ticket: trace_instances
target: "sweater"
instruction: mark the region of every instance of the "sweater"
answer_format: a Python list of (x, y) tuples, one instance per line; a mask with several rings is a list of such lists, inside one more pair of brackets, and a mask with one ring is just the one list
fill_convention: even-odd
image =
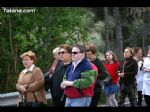
[(107, 63), (106, 62), (105, 67), (107, 71), (110, 75), (111, 77), (111, 81), (113, 84), (117, 84), (118, 82), (119, 77), (118, 77), (117, 73), (119, 65), (118, 63), (113, 63), (111, 64)]

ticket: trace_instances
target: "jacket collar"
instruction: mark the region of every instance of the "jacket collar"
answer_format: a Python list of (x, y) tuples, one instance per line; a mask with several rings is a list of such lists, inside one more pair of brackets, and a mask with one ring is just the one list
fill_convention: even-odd
[(34, 67), (36, 66), (33, 64), (32, 65), (28, 70), (27, 68), (23, 70), (23, 73), (26, 73), (30, 71), (32, 72)]

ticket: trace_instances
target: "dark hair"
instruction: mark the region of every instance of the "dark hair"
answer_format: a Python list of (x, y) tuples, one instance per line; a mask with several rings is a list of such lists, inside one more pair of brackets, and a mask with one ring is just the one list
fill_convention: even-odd
[(106, 58), (106, 53), (108, 53), (112, 54), (113, 58), (113, 62), (116, 62), (114, 63), (118, 62), (118, 61), (117, 57), (115, 53), (111, 51), (107, 51), (105, 54), (105, 58), (108, 64), (108, 62)]
[(85, 45), (79, 44), (77, 44), (72, 47), (77, 47), (80, 51), (82, 53), (86, 53), (86, 49)]
[(70, 55), (72, 51), (72, 46), (71, 46), (67, 44), (63, 44), (61, 45), (60, 46), (60, 50), (62, 48), (66, 50)]
[(90, 44), (86, 44), (86, 50), (87, 52), (91, 51), (93, 53), (91, 54), (96, 54), (97, 52), (96, 48), (94, 44), (88, 43)]
[(143, 50), (139, 47), (135, 47), (134, 49), (135, 55), (139, 50)]

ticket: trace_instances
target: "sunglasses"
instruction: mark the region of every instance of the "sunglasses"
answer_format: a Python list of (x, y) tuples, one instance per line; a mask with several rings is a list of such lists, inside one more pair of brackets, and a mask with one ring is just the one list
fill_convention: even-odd
[(67, 52), (62, 51), (62, 52), (57, 53), (60, 55), (61, 54), (69, 53)]
[(82, 52), (72, 52), (70, 53), (75, 55)]

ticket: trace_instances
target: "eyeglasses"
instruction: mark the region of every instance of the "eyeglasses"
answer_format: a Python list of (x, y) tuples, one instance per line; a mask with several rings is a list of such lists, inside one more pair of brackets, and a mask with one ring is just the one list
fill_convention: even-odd
[(79, 53), (82, 53), (80, 52), (70, 52), (75, 55)]
[(61, 54), (69, 53), (67, 52), (62, 51), (62, 52), (57, 53), (60, 55)]

